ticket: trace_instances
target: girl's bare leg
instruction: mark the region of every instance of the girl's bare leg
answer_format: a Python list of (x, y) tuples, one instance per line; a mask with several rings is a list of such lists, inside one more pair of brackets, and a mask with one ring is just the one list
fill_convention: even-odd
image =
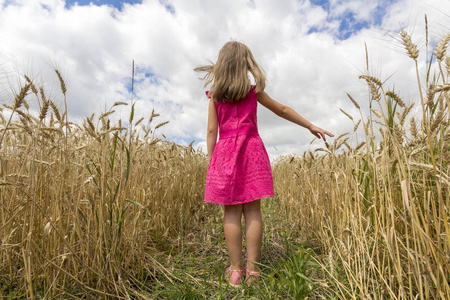
[(231, 268), (239, 270), (243, 269), (242, 258), (242, 233), (241, 220), (243, 209), (242, 203), (237, 205), (224, 205), (224, 228), (226, 243), (229, 252), (231, 263)]
[(251, 202), (243, 204), (243, 209), (245, 221), (246, 238), (247, 254), (247, 262), (246, 267), (247, 271), (257, 271), (258, 267), (253, 262), (259, 262), (262, 242), (262, 235), (263, 231), (262, 224), (262, 217), (261, 213), (260, 200), (256, 200)]

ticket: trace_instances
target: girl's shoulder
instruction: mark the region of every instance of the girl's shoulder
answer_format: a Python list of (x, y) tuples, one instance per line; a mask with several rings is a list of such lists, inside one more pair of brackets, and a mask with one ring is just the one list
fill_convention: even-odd
[(247, 97), (251, 96), (253, 97), (257, 97), (258, 95), (258, 93), (256, 91), (256, 85), (251, 85), (251, 87), (249, 93)]
[[(258, 93), (256, 91), (256, 85), (252, 85), (251, 84), (250, 89), (247, 95), (247, 96), (239, 100), (234, 103), (241, 102), (239, 101), (250, 97), (251, 96), (258, 95)], [(215, 99), (212, 99), (212, 95), (209, 90), (207, 91), (205, 91), (205, 93), (208, 98), (209, 99), (213, 100), (214, 102), (219, 102), (214, 100)]]

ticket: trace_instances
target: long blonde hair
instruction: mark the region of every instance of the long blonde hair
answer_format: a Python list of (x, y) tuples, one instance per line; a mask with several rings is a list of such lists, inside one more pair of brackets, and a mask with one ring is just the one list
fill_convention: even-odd
[(194, 71), (199, 72), (207, 72), (204, 78), (205, 82), (205, 87), (211, 84), (210, 90), (209, 94), (213, 100), (227, 102), (236, 102), (245, 97), (246, 97), (251, 87), (251, 83), (248, 75), (248, 71), (252, 74), (256, 82), (255, 92), (264, 92), (266, 79), (263, 71), (254, 58), (252, 53), (248, 47), (242, 43), (235, 41), (229, 41), (221, 49), (216, 63), (195, 68)]

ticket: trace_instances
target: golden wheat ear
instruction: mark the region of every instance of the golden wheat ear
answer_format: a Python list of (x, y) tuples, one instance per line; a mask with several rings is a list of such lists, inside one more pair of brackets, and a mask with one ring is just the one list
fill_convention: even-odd
[(43, 99), (43, 103), (41, 108), (39, 116), (39, 120), (41, 120), (42, 121), (46, 116), (50, 105), (48, 100)]
[(349, 93), (347, 93), (348, 98), (349, 98), (354, 105), (359, 111), (360, 107), (359, 105)]
[(435, 49), (434, 53), (436, 58), (440, 61), (442, 61), (445, 56), (448, 44), (450, 40), (450, 34), (445, 34), (447, 35), (444, 35), (435, 48)]
[(400, 34), (401, 38), (402, 38), (402, 42), (404, 46), (407, 51), (408, 56), (414, 59), (417, 59), (419, 55), (419, 52), (417, 48), (417, 45), (413, 44), (410, 35), (404, 30), (402, 30)]
[(66, 85), (60, 72), (58, 69), (56, 69), (54, 70), (57, 75), (58, 79), (59, 79), (61, 92), (65, 95), (66, 95), (67, 91)]

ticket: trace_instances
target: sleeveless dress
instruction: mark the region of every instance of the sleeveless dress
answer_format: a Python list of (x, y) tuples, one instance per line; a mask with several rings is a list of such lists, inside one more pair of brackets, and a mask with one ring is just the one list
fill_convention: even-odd
[(274, 197), (272, 173), (269, 158), (263, 143), (258, 133), (257, 122), (257, 94), (252, 87), (247, 96), (236, 103), (222, 102), (215, 102), (219, 126), (219, 140), (214, 149), (210, 162), (207, 174), (204, 201), (224, 205), (231, 205), (245, 203), (266, 197)]

